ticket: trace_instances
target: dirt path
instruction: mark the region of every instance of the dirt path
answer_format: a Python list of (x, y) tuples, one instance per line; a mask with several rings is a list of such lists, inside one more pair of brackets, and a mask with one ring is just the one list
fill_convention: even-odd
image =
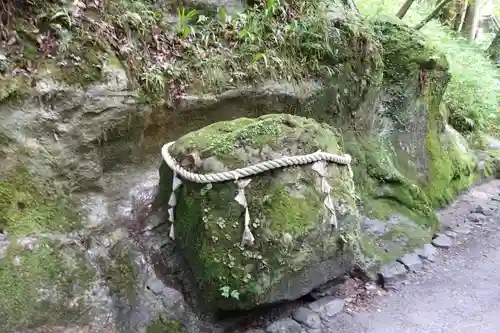
[(458, 235), (454, 246), (447, 250), (441, 250), (435, 263), (426, 264), (423, 271), (412, 275), (387, 295), (375, 299), (375, 308), (355, 314), (341, 313), (329, 327), (330, 333), (383, 333), (387, 332), (412, 333), (468, 333), (472, 332), (495, 333), (499, 331), (500, 321), (500, 203), (500, 179), (476, 187), (461, 196), (450, 206), (440, 212), (443, 227), (465, 225), (472, 231), (464, 235)]

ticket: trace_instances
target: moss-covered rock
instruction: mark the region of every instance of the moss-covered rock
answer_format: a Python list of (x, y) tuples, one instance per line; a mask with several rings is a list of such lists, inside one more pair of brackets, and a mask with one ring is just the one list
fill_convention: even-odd
[(187, 331), (184, 325), (178, 321), (177, 320), (173, 320), (163, 319), (159, 317), (153, 321), (146, 329), (146, 333), (187, 333)]
[[(355, 183), (361, 199), (361, 206), (363, 214), (382, 222), (386, 228), (385, 234), (376, 235), (362, 228), (360, 236), (368, 267), (396, 259), (403, 253), (428, 241), (440, 225), (433, 209), (451, 201), (457, 193), (473, 184), (478, 179), (477, 162), (460, 135), (446, 124), (447, 116), (439, 105), (449, 79), (447, 60), (440, 54), (417, 32), (401, 24), (389, 21), (372, 22), (376, 38), (383, 47), (384, 78), (376, 108), (378, 118), (372, 118), (375, 125), (372, 131), (366, 131), (362, 134), (344, 134), (346, 151), (354, 157), (353, 167)], [(412, 223), (397, 223), (396, 227), (399, 238), (392, 237), (394, 226), (388, 222), (402, 219), (410, 219)]]
[(71, 210), (71, 206), (67, 201), (62, 198), (58, 198), (58, 190), (50, 181), (35, 174), (23, 166), (19, 166), (7, 171), (2, 172), (0, 182), (0, 226), (2, 230), (7, 232), (12, 236), (23, 236), (31, 234), (52, 231), (58, 231), (62, 232), (74, 230), (78, 225), (78, 220)]
[(383, 48), (384, 66), (384, 94), (381, 105), (383, 117), (391, 121), (384, 128), (390, 151), (395, 151), (394, 164), (412, 183), (420, 187), (422, 194), (421, 198), (434, 208), (450, 202), (458, 192), (470, 186), (477, 177), (475, 164), (466, 148), (462, 149), (459, 134), (451, 134), (451, 129), (446, 127), (447, 115), (441, 110), (441, 100), (450, 78), (447, 61), (443, 55), (439, 53), (419, 34), (404, 25), (386, 21), (374, 22), (375, 33)]
[[(347, 167), (330, 163), (327, 178), (332, 187), (339, 229), (335, 230), (323, 221), (325, 213), (323, 203), (325, 196), (321, 191), (320, 178), (310, 165), (275, 170), (254, 176), (246, 189), (246, 193), (251, 219), (251, 229), (256, 239), (254, 246), (244, 247), (240, 246), (244, 210), (234, 199), (238, 189), (233, 182), (215, 183), (209, 186), (186, 182), (180, 189), (176, 209), (176, 238), (197, 280), (198, 286), (207, 302), (215, 309), (243, 309), (266, 303), (298, 298), (320, 284), (341, 274), (353, 264), (354, 256), (343, 244), (341, 235), (355, 230), (356, 219), (349, 219), (357, 213), (354, 192)], [(182, 137), (171, 148), (172, 155), (180, 161), (195, 150), (199, 153), (203, 162), (199, 173), (218, 172), (250, 165), (265, 160), (286, 156), (312, 153), (319, 150), (342, 155), (342, 150), (335, 132), (332, 128), (309, 119), (287, 115), (269, 115), (254, 119), (244, 118), (228, 122), (217, 123)], [(164, 164), (161, 169), (161, 192), (170, 194), (172, 171)]]
[(5, 318), (0, 325), (3, 331), (31, 327), (35, 327), (39, 325), (64, 324), (70, 321), (85, 322), (90, 319), (82, 314), (88, 305), (85, 294), (90, 288), (96, 272), (87, 262), (81, 251), (73, 249), (59, 240), (41, 238), (21, 238), (13, 239), (14, 244), (10, 246), (6, 257), (0, 260), (0, 277), (4, 285), (0, 292), (0, 311)]
[(1, 243), (8, 246), (0, 257), (0, 278), (5, 287), (0, 289), (0, 312), (5, 318), (0, 324), (1, 330), (9, 330), (18, 328), (36, 326), (40, 324), (65, 323), (77, 319), (86, 320), (79, 315), (87, 305), (85, 294), (94, 278), (95, 270), (87, 262), (75, 239), (66, 237), (62, 232), (68, 232), (79, 226), (77, 217), (71, 210), (72, 204), (59, 195), (58, 189), (38, 175), (28, 171), (23, 165), (9, 170), (2, 170), (0, 182), (0, 236), (5, 239)]

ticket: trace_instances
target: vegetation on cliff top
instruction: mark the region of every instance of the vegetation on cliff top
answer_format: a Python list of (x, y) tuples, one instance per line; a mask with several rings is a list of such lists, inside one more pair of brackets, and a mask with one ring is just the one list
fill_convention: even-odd
[(1, 70), (5, 73), (20, 73), (32, 76), (48, 64), (61, 70), (61, 79), (74, 83), (87, 84), (100, 78), (102, 61), (107, 58), (119, 59), (143, 90), (148, 102), (166, 102), (171, 105), (189, 89), (198, 92), (223, 90), (247, 82), (255, 83), (263, 79), (300, 79), (331, 73), (335, 70), (328, 65), (335, 59), (342, 59), (350, 49), (349, 45), (338, 44), (342, 39), (335, 38), (342, 29), (327, 18), (330, 10), (323, 1), (290, 1), (286, 6), (277, 1), (267, 1), (236, 15), (229, 16), (222, 7), (217, 16), (192, 9), (178, 8), (176, 15), (154, 2), (122, 0), (105, 2), (93, 1), (91, 5), (70, 1), (32, 1), (10, 2), (10, 13), (16, 20), (4, 19), (3, 34), (7, 41), (7, 51), (1, 59)]

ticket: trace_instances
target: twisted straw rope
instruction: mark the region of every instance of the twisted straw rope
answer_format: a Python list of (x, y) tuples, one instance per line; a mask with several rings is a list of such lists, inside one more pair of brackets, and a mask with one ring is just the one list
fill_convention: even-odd
[(352, 159), (350, 155), (346, 154), (342, 156), (319, 151), (311, 154), (290, 156), (262, 162), (246, 167), (224, 172), (201, 174), (194, 173), (187, 170), (181, 166), (177, 162), (169, 153), (169, 148), (176, 142), (174, 141), (164, 145), (161, 150), (162, 156), (167, 165), (179, 176), (184, 179), (193, 182), (203, 184), (236, 180), (254, 175), (275, 169), (291, 166), (309, 164), (320, 161), (325, 161), (345, 165), (349, 165)]

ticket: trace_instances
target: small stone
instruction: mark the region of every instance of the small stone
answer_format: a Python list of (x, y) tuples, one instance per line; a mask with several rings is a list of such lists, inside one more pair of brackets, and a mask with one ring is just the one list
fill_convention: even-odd
[(336, 316), (343, 311), (345, 304), (345, 300), (331, 296), (328, 296), (313, 302), (308, 305), (308, 308), (317, 313), (323, 321), (329, 322)]
[(479, 205), (477, 206), (471, 210), (471, 213), (475, 213), (480, 214), (487, 216), (491, 216), (493, 213), (490, 209), (483, 207), (485, 206)]
[(14, 266), (18, 266), (21, 265), (21, 260), (19, 256), (15, 256), (13, 259), (13, 264)]
[(415, 251), (418, 255), (421, 258), (426, 260), (430, 262), (434, 262), (435, 261), (435, 257), (437, 253), (437, 249), (431, 244), (425, 244), (423, 248)]
[(432, 245), (439, 248), (448, 248), (452, 246), (453, 244), (453, 239), (448, 236), (444, 234), (438, 234), (438, 236), (434, 239), (432, 241)]
[(500, 196), (495, 196), (490, 199), (494, 201), (500, 202)]
[(10, 242), (8, 241), (0, 241), (0, 259), (6, 258), (8, 254), (8, 250), (10, 246)]
[(473, 222), (476, 223), (482, 222), (484, 219), (484, 215), (476, 213), (472, 213), (467, 216), (467, 221)]
[(294, 320), (290, 318), (285, 318), (274, 322), (267, 327), (265, 331), (265, 332), (270, 333), (304, 333), (304, 330), (300, 324)]
[(245, 332), (246, 333), (264, 333), (266, 332), (260, 329), (252, 329)]
[(396, 261), (383, 265), (380, 269), (379, 274), (383, 277), (384, 281), (384, 283), (390, 283), (395, 282), (402, 279), (406, 276), (407, 271), (405, 267), (400, 263)]
[(301, 307), (295, 311), (292, 316), (293, 319), (302, 324), (310, 328), (320, 328), (321, 326), (321, 320), (318, 314), (309, 308), (303, 307)]
[(453, 229), (455, 233), (465, 235), (469, 234), (471, 231), (471, 229), (467, 226), (463, 225), (465, 226), (460, 226)]
[(401, 258), (397, 260), (405, 266), (407, 270), (411, 271), (416, 272), (420, 271), (423, 267), (423, 263), (418, 254), (414, 253), (410, 253), (405, 255)]
[(306, 326), (306, 333), (325, 333), (324, 329), (322, 328), (307, 328)]
[(38, 241), (36, 238), (32, 237), (24, 237), (17, 240), (17, 243), (24, 248), (25, 251), (33, 251), (37, 246)]
[(387, 228), (386, 223), (380, 220), (374, 219), (366, 219), (362, 221), (363, 230), (364, 229), (376, 236), (380, 236), (384, 235), (387, 231)]
[(449, 236), (450, 238), (455, 239), (457, 237), (457, 233), (452, 230), (447, 230), (446, 232), (445, 230), (445, 235)]

